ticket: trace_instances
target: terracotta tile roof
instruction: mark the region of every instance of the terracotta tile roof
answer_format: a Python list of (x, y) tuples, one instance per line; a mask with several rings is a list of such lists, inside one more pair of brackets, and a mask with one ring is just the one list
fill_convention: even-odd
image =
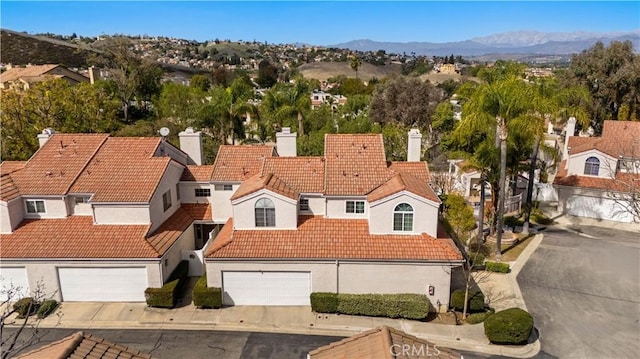
[(229, 220), (218, 235), (207, 253), (208, 258), (280, 258), (303, 259), (351, 259), (374, 260), (423, 260), (458, 261), (462, 259), (461, 253), (449, 241), (436, 239), (426, 234), (414, 235), (370, 235), (367, 220), (341, 219), (329, 219), (318, 216), (300, 216), (297, 230), (232, 230), (233, 220)]
[(219, 148), (213, 168), (213, 172), (211, 178), (212, 181), (231, 181), (238, 182), (249, 178), (260, 172), (264, 158), (274, 156), (274, 146), (240, 146), (222, 145)]
[(593, 149), (595, 149), (614, 157), (624, 156), (627, 157), (640, 154), (640, 122), (626, 121), (610, 121), (604, 121), (603, 127), (602, 136), (598, 137), (579, 137), (575, 136), (569, 137), (568, 145), (570, 148), (570, 154), (572, 155)]
[(441, 201), (426, 181), (421, 180), (414, 176), (406, 172), (399, 172), (399, 173), (382, 185), (367, 195), (367, 199), (370, 203), (381, 199), (393, 194), (403, 191), (407, 191), (428, 199), (437, 203), (441, 203)]
[(108, 139), (85, 168), (69, 192), (74, 193), (93, 193), (92, 202), (149, 202), (168, 166), (171, 161), (171, 157), (152, 157), (160, 143), (160, 138), (113, 137)]
[(262, 171), (262, 175), (273, 173), (279, 178), (297, 191), (303, 193), (322, 193), (324, 189), (325, 167), (325, 161), (323, 157), (270, 157), (265, 159)]
[(88, 334), (82, 332), (78, 332), (54, 342), (44, 345), (39, 348), (18, 356), (16, 359), (148, 359), (152, 358), (150, 354), (146, 353)]
[(19, 190), (16, 185), (11, 176), (11, 173), (18, 171), (22, 169), (26, 163), (26, 161), (3, 161), (0, 165), (0, 200), (7, 202), (11, 200), (20, 196)]
[[(426, 340), (415, 337), (397, 329), (385, 326), (381, 326), (365, 332), (341, 340), (319, 348), (309, 352), (309, 359), (350, 359), (354, 358), (361, 359), (425, 359), (429, 358), (460, 359), (462, 358), (461, 354), (453, 350), (438, 346)], [(410, 351), (402, 351), (407, 345)]]
[(23, 68), (19, 68), (17, 67), (7, 70), (0, 75), (0, 82), (7, 82), (14, 81), (22, 77), (35, 77), (44, 75), (59, 66), (54, 64), (48, 64), (44, 65), (40, 65), (30, 66)]
[(190, 225), (195, 220), (211, 220), (211, 209), (209, 204), (184, 204), (152, 234), (147, 237), (149, 225), (94, 225), (92, 216), (72, 216), (61, 219), (31, 219), (23, 221), (11, 234), (0, 234), (0, 258), (157, 258), (162, 256), (166, 251)]
[(299, 193), (277, 176), (273, 174), (268, 174), (262, 177), (259, 173), (242, 183), (230, 199), (233, 200), (240, 198), (263, 189), (267, 189), (273, 192), (295, 200), (298, 200)]
[(14, 172), (11, 176), (17, 187), (22, 195), (63, 195), (67, 194), (71, 186), (100, 147), (108, 138), (108, 134), (53, 134), (45, 145), (38, 150), (25, 165), (24, 169)]
[(419, 162), (394, 162), (389, 163), (389, 168), (393, 171), (397, 173), (402, 172), (408, 173), (424, 182), (428, 183), (430, 180), (430, 175), (427, 163), (423, 161)]
[(7, 173), (11, 173), (24, 168), (27, 161), (2, 161), (0, 164), (0, 173), (4, 174)]
[(325, 195), (364, 195), (386, 182), (392, 177), (393, 173), (387, 166), (382, 135), (378, 134), (333, 135), (327, 134), (325, 138), (325, 147), (324, 151), (326, 160), (325, 185)]
[(608, 178), (587, 176), (573, 175), (567, 176), (567, 169), (565, 168), (566, 160), (563, 160), (560, 165), (556, 176), (553, 183), (554, 185), (575, 187), (579, 187), (597, 189), (631, 193), (637, 191), (638, 184), (632, 185), (635, 183), (640, 183), (640, 173), (631, 173), (617, 172), (615, 178)]
[(209, 182), (211, 178), (213, 171), (213, 165), (187, 165), (184, 171), (180, 180), (181, 181)]

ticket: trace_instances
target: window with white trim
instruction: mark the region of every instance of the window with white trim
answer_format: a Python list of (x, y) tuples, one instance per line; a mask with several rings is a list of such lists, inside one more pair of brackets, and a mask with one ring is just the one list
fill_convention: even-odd
[(230, 184), (215, 184), (214, 186), (214, 190), (217, 191), (231, 191), (233, 190), (233, 186)]
[(74, 199), (76, 205), (79, 204), (86, 204), (89, 202), (90, 196), (75, 196)]
[(308, 211), (309, 209), (309, 199), (307, 198), (300, 198), (299, 203), (301, 212), (302, 211)]
[(195, 197), (207, 197), (211, 196), (211, 190), (208, 188), (196, 188), (195, 191)]
[(163, 207), (165, 212), (172, 206), (171, 197), (171, 191), (169, 190), (163, 194)]
[(406, 203), (401, 203), (396, 206), (394, 210), (393, 219), (393, 231), (413, 231), (413, 207)]
[(272, 200), (267, 198), (262, 198), (257, 201), (255, 205), (255, 227), (275, 227), (275, 206)]
[(33, 214), (40, 213), (46, 213), (45, 202), (42, 200), (26, 200), (26, 205), (27, 213)]
[(599, 174), (599, 170), (600, 162), (598, 158), (594, 157), (590, 157), (585, 161), (584, 174), (587, 175), (592, 175), (596, 176)]
[(346, 201), (346, 207), (345, 212), (348, 213), (359, 214), (363, 214), (365, 210), (365, 202), (363, 201)]

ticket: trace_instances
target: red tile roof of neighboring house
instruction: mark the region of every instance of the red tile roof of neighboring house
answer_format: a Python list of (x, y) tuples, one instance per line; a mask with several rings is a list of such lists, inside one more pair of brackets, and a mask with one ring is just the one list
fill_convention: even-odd
[(402, 172), (408, 173), (426, 183), (430, 182), (430, 176), (428, 167), (426, 162), (422, 161), (418, 162), (394, 162), (389, 163), (389, 168), (393, 171), (397, 173)]
[(208, 182), (210, 181), (213, 171), (213, 165), (187, 165), (184, 171), (180, 180), (183, 181)]
[(53, 134), (47, 142), (27, 162), (25, 168), (10, 174), (21, 195), (65, 195), (91, 159), (108, 137), (106, 134)]
[(0, 165), (0, 200), (7, 202), (15, 198), (19, 197), (20, 193), (11, 176), (11, 173), (15, 172), (24, 168), (26, 161), (3, 161)]
[(82, 332), (78, 332), (59, 340), (50, 343), (18, 356), (16, 359), (148, 359), (152, 358), (150, 354), (146, 353), (88, 334)]
[(351, 135), (334, 135), (326, 134), (325, 139), (325, 155), (326, 161), (325, 184), (325, 195), (344, 195), (359, 196), (367, 194), (390, 179), (394, 174), (387, 166), (382, 135), (359, 134)]
[(449, 239), (436, 239), (426, 234), (414, 235), (370, 235), (367, 219), (329, 219), (318, 216), (300, 216), (298, 228), (294, 230), (233, 230), (233, 220), (229, 219), (214, 241), (206, 256), (210, 258), (254, 258), (326, 259), (401, 260), (447, 261), (460, 261), (463, 257)]
[(640, 156), (640, 122), (626, 121), (609, 121), (604, 121), (602, 135), (599, 137), (579, 137), (575, 136), (569, 137), (568, 144), (570, 148), (570, 154), (572, 155), (594, 149), (598, 150), (611, 156), (618, 158), (619, 156), (628, 157), (634, 156), (636, 157)]
[(407, 191), (428, 199), (437, 203), (442, 203), (439, 198), (427, 183), (406, 172), (400, 172), (388, 181), (367, 195), (367, 200), (371, 203), (396, 193), (403, 191)]
[(171, 160), (169, 156), (161, 157), (152, 157), (161, 142), (161, 138), (150, 138), (114, 137), (108, 139), (85, 168), (69, 192), (74, 193), (93, 193), (92, 202), (149, 202), (155, 191)]
[(567, 175), (566, 160), (563, 160), (561, 163), (553, 183), (554, 185), (575, 187), (579, 187), (613, 191), (632, 193), (637, 191), (640, 184), (640, 173), (633, 173), (617, 172), (614, 178), (608, 178), (591, 176)]
[(242, 183), (230, 199), (233, 200), (243, 197), (256, 192), (262, 189), (266, 189), (297, 201), (299, 193), (277, 176), (273, 174), (268, 174), (262, 177), (259, 173)]
[(303, 193), (322, 193), (324, 189), (325, 169), (325, 161), (323, 157), (270, 157), (265, 160), (262, 170), (262, 175), (273, 173), (279, 178), (297, 191)]
[(180, 208), (153, 233), (148, 235), (149, 225), (110, 225), (104, 224), (94, 225), (92, 216), (72, 216), (60, 219), (29, 219), (24, 221), (10, 234), (0, 234), (0, 258), (154, 258), (161, 257), (194, 220), (211, 220), (211, 210), (209, 204), (188, 204)]
[[(338, 341), (319, 348), (309, 352), (309, 359), (350, 359), (354, 358), (361, 359), (425, 359), (429, 358), (458, 359), (463, 357), (456, 351), (436, 345), (426, 340), (415, 337), (397, 329), (386, 326), (381, 326), (362, 333)], [(409, 351), (402, 349), (409, 348)]]
[(274, 146), (240, 146), (220, 145), (213, 168), (213, 172), (211, 178), (212, 181), (227, 181), (238, 182), (249, 178), (260, 172), (263, 162), (266, 157), (272, 157), (274, 154)]
[(24, 168), (24, 167), (27, 162), (28, 161), (2, 161), (0, 164), (0, 173), (4, 174), (7, 173), (11, 173)]

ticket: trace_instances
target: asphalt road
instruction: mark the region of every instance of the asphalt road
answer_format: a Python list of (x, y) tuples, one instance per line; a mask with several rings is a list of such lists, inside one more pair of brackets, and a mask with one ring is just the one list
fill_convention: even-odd
[(527, 306), (535, 320), (535, 325), (540, 331), (542, 350), (538, 358), (640, 358), (640, 236), (636, 233), (593, 227), (574, 228), (596, 239), (550, 227), (544, 234), (544, 239), (517, 277)]
[[(341, 339), (342, 337), (241, 332), (219, 331), (155, 330), (113, 330), (89, 329), (88, 333), (125, 346), (149, 353), (155, 358), (180, 359), (185, 358), (264, 359), (305, 359), (309, 351)], [(25, 352), (79, 331), (71, 329), (40, 329), (43, 335), (39, 343), (35, 344), (23, 351)]]

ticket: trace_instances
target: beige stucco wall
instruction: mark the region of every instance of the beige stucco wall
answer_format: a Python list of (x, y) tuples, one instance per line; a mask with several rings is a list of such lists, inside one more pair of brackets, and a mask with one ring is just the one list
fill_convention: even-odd
[[(326, 197), (326, 218), (342, 218), (363, 219), (367, 219), (369, 215), (369, 205), (365, 197)], [(364, 201), (365, 203), (364, 214), (346, 213), (346, 201)]]
[(275, 206), (276, 227), (260, 227), (256, 229), (294, 229), (297, 228), (297, 202), (289, 198), (278, 195), (266, 190), (262, 190), (247, 196), (233, 202), (233, 224), (236, 229), (255, 229), (255, 205), (258, 200), (262, 198), (268, 198), (272, 200)]
[(233, 261), (219, 261), (210, 260), (206, 261), (207, 281), (208, 287), (222, 287), (222, 271), (292, 271), (311, 272), (312, 292), (331, 292), (363, 294), (368, 293), (411, 293), (428, 294), (428, 289), (430, 285), (434, 286), (435, 291), (433, 296), (428, 296), (435, 308), (438, 300), (442, 303), (441, 310), (445, 311), (449, 302), (450, 290), (450, 276), (451, 270), (449, 265), (420, 263), (388, 263), (380, 262), (326, 261), (255, 261), (251, 262)]
[[(192, 250), (195, 248), (194, 233), (193, 224), (191, 224), (176, 241), (167, 251), (162, 258), (163, 274), (163, 281), (166, 281), (171, 274), (182, 259), (182, 250)], [(168, 260), (168, 262), (165, 266), (165, 260)]]
[(309, 210), (305, 211), (300, 210), (299, 214), (304, 215), (325, 215), (325, 206), (326, 202), (324, 197), (320, 194), (305, 194), (300, 197), (308, 199), (309, 205)]
[(584, 176), (584, 169), (586, 160), (590, 157), (595, 157), (599, 159), (600, 163), (598, 177), (609, 178), (613, 178), (617, 167), (617, 159), (613, 158), (598, 151), (592, 150), (573, 155), (570, 155), (568, 163), (568, 175), (579, 175)]
[(23, 220), (25, 211), (23, 202), (20, 197), (9, 202), (0, 201), (0, 233), (12, 233), (12, 230), (16, 228), (21, 221)]
[(59, 267), (147, 267), (147, 279), (149, 287), (156, 287), (161, 286), (160, 272), (158, 262), (158, 260), (144, 262), (109, 260), (109, 261), (83, 260), (61, 261), (46, 261), (44, 260), (24, 261), (2, 260), (3, 266), (18, 266), (26, 268), (29, 287), (32, 292), (38, 287), (38, 283), (42, 282), (42, 288), (47, 297), (51, 296), (56, 300), (60, 301), (62, 299), (57, 269)]
[(233, 209), (230, 198), (236, 191), (240, 185), (240, 183), (232, 183), (232, 191), (215, 191), (215, 184), (226, 184), (223, 182), (216, 182), (211, 185), (211, 191), (212, 195), (211, 199), (213, 211), (213, 217), (215, 222), (223, 223), (231, 217), (233, 216)]
[(96, 224), (150, 224), (150, 215), (149, 206), (145, 204), (94, 204), (93, 206), (94, 220)]
[[(413, 234), (426, 233), (437, 238), (438, 204), (422, 199), (405, 191), (400, 193), (372, 203), (370, 208), (369, 227), (370, 233), (375, 234)], [(413, 210), (413, 232), (393, 231), (393, 215), (395, 207), (401, 203), (406, 203), (412, 206)]]
[(89, 203), (80, 203), (76, 204), (75, 201), (76, 196), (72, 195), (71, 195), (67, 197), (67, 207), (68, 205), (70, 215), (93, 215), (92, 205)]
[[(181, 203), (211, 203), (213, 194), (213, 187), (209, 183), (201, 182), (181, 182), (179, 183), (181, 198)], [(200, 189), (211, 189), (212, 196), (206, 197), (195, 197), (195, 188)]]
[[(68, 216), (67, 207), (66, 202), (64, 197), (43, 197), (39, 198), (33, 197), (29, 197), (27, 198), (23, 197), (22, 202), (22, 209), (24, 213), (24, 218), (32, 219), (33, 218), (64, 218)], [(45, 203), (45, 209), (46, 213), (27, 214), (26, 200), (43, 200)]]
[[(151, 224), (150, 232), (152, 232), (156, 229), (180, 207), (180, 201), (177, 200), (176, 185), (178, 183), (184, 169), (183, 166), (175, 162), (171, 162), (169, 165), (155, 191), (150, 202), (150, 216)], [(171, 191), (171, 207), (165, 211), (163, 207), (163, 194), (169, 190)]]

